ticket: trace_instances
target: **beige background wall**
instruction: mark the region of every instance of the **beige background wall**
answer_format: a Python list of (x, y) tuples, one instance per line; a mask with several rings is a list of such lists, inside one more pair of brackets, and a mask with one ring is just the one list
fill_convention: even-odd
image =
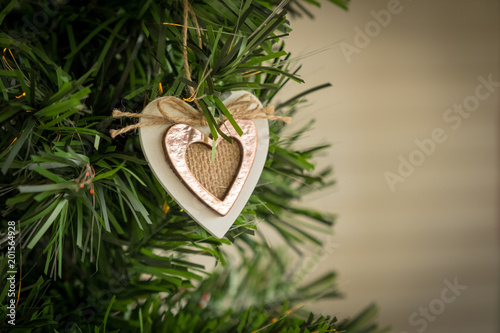
[[(494, 0), (417, 0), (401, 0), (400, 13), (392, 15), (391, 22), (377, 33), (370, 11), (386, 9), (390, 0), (353, 0), (350, 11), (346, 13), (325, 1), (321, 10), (312, 10), (316, 16), (315, 22), (304, 18), (292, 22), (293, 32), (286, 45), (297, 56), (328, 47), (326, 51), (303, 59), (302, 77), (308, 82), (304, 85), (290, 85), (281, 96), (282, 100), (306, 89), (329, 81), (335, 86), (312, 95), (310, 104), (295, 118), (296, 126), (311, 116), (320, 120), (303, 144), (331, 141), (334, 145), (320, 161), (320, 165), (334, 164), (338, 185), (333, 190), (310, 197), (307, 204), (339, 214), (334, 240), (336, 249), (320, 266), (314, 268), (313, 275), (332, 268), (339, 272), (342, 291), (347, 295), (345, 300), (318, 303), (313, 307), (318, 311), (342, 316), (351, 315), (374, 300), (381, 306), (380, 322), (394, 326), (394, 332), (498, 332), (499, 237), (499, 167), (499, 86), (455, 129), (442, 118), (455, 103), (474, 102), (473, 96), (479, 84), (478, 75), (500, 81), (498, 65), (500, 3)], [(418, 159), (416, 140), (431, 139), (434, 128), (440, 128), (446, 138), (403, 182), (397, 182), (393, 193), (384, 176), (387, 171), (398, 174), (399, 157)], [(353, 54), (350, 64), (342, 52), (343, 42), (355, 46), (356, 27), (364, 30), (367, 23), (373, 29), (370, 44)], [(449, 304), (439, 300), (446, 287), (445, 281), (454, 282), (467, 286), (452, 302), (452, 294), (444, 291), (444, 297)], [(415, 311), (414, 320), (423, 320), (418, 308), (431, 306), (439, 313), (426, 320), (411, 325), (408, 321)]]

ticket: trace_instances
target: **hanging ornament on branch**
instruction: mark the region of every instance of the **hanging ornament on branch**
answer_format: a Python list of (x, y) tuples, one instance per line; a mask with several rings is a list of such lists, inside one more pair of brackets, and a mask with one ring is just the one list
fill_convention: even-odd
[[(189, 215), (215, 237), (222, 238), (242, 211), (253, 191), (260, 177), (266, 160), (269, 142), (268, 120), (291, 121), (289, 117), (274, 116), (274, 106), (263, 107), (259, 99), (252, 94), (242, 91), (230, 93), (222, 102), (224, 110), (225, 120), (216, 132), (213, 123), (209, 126), (196, 97), (198, 91), (188, 85), (190, 96), (187, 100), (198, 106), (198, 111), (184, 101), (172, 96), (159, 98), (148, 104), (141, 114), (113, 110), (113, 117), (133, 117), (141, 119), (138, 123), (110, 132), (113, 137), (138, 128), (143, 152), (153, 172), (164, 188)], [(187, 80), (192, 81), (187, 52), (187, 32), (190, 7), (188, 1), (184, 0), (184, 23), (182, 27), (183, 43), (183, 61)], [(214, 135), (218, 132), (222, 136), (210, 137), (211, 130)], [(197, 29), (199, 37), (201, 31)]]
[[(203, 114), (199, 112), (183, 101), (174, 97), (165, 97), (154, 100), (146, 106), (142, 113), (131, 113), (114, 110), (113, 117), (131, 117), (140, 118), (140, 122), (111, 132), (112, 138), (138, 127), (142, 150), (154, 174), (164, 188), (189, 215), (215, 237), (222, 238), (234, 222), (248, 201), (258, 181), (266, 160), (269, 141), (268, 120), (279, 120), (288, 122), (292, 119), (274, 115), (274, 106), (263, 107), (258, 98), (246, 91), (232, 92), (223, 102), (242, 132), (240, 136), (228, 119), (219, 128), (233, 142), (229, 142), (220, 137), (214, 140), (210, 137), (210, 129)], [(215, 145), (216, 150), (210, 149)]]

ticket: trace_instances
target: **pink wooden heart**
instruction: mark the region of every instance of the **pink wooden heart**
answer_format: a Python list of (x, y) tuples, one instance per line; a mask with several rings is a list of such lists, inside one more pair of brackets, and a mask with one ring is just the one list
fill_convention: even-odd
[[(224, 216), (230, 211), (239, 195), (248, 177), (253, 165), (257, 149), (257, 130), (253, 121), (241, 119), (237, 121), (243, 133), (240, 137), (228, 120), (220, 128), (223, 133), (240, 143), (241, 147), (241, 163), (234, 179), (224, 199), (220, 200), (207, 190), (195, 177), (188, 167), (186, 159), (187, 150), (189, 145), (195, 143), (203, 143), (212, 147), (212, 139), (197, 129), (188, 125), (182, 124), (177, 124), (172, 126), (166, 131), (163, 142), (167, 160), (175, 173), (189, 189), (200, 201), (219, 214)], [(216, 146), (223, 138), (219, 137), (216, 141)]]

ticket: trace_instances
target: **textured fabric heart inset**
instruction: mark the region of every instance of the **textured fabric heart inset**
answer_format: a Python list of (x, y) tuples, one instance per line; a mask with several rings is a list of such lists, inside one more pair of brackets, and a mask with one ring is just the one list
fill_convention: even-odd
[(238, 172), (241, 162), (241, 148), (239, 143), (235, 140), (231, 143), (223, 140), (218, 143), (216, 150), (215, 161), (211, 161), (211, 156), (212, 150), (210, 146), (204, 143), (193, 143), (188, 146), (186, 154), (186, 160), (188, 168), (200, 184), (209, 192), (221, 201), (225, 198)]

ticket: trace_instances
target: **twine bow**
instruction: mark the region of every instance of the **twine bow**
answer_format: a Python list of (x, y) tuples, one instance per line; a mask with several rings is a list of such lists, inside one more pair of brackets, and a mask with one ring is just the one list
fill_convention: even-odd
[[(112, 116), (115, 118), (127, 117), (148, 119), (150, 121), (144, 121), (115, 130), (109, 130), (112, 138), (138, 128), (155, 125), (169, 125), (179, 123), (186, 124), (192, 126), (203, 126), (208, 124), (202, 112), (194, 110), (190, 105), (175, 97), (171, 96), (157, 99), (157, 107), (160, 112), (161, 116), (141, 113), (137, 113), (123, 112), (117, 109), (113, 110)], [(246, 94), (225, 106), (235, 119), (259, 119), (278, 120), (288, 123), (291, 121), (291, 117), (274, 116), (274, 106), (260, 107), (256, 103), (251, 94)], [(175, 116), (165, 111), (165, 105), (169, 106), (173, 109), (179, 112), (183, 116)]]

